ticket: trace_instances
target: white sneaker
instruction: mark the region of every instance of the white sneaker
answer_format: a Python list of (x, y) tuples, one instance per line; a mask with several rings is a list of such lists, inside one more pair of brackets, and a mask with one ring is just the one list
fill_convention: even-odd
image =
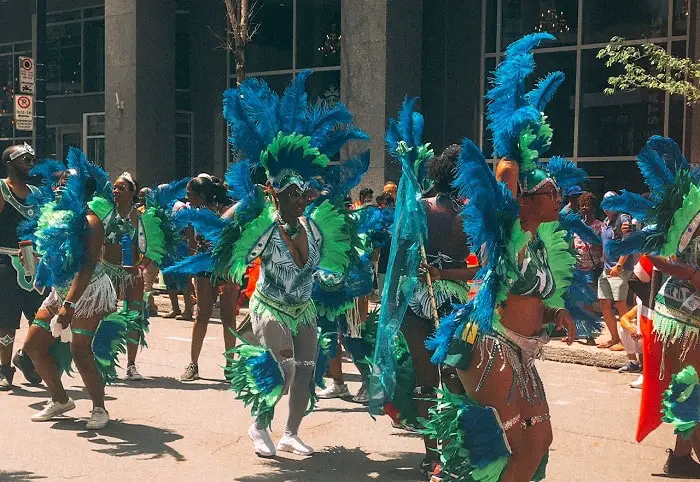
[(143, 380), (143, 376), (138, 372), (136, 366), (134, 365), (129, 365), (128, 367), (127, 365), (126, 375), (126, 379), (130, 381), (138, 381)]
[(104, 428), (108, 423), (110, 419), (109, 414), (104, 408), (100, 407), (95, 407), (91, 412), (91, 416), (86, 425), (86, 429), (91, 430), (98, 430)]
[(319, 399), (346, 398), (352, 397), (346, 384), (337, 384), (333, 381), (330, 381), (327, 387), (316, 394)]
[(631, 388), (642, 389), (643, 383), (643, 375), (640, 375), (637, 379), (629, 384)]
[(265, 458), (270, 458), (276, 456), (276, 449), (268, 432), (267, 429), (257, 429), (255, 422), (249, 427), (248, 432), (249, 438), (253, 441), (255, 453), (260, 457)]
[(34, 414), (31, 418), (32, 421), (37, 422), (41, 422), (50, 420), (75, 408), (75, 404), (73, 400), (69, 398), (66, 403), (61, 403), (50, 400), (42, 410)]
[(279, 442), (277, 446), (277, 450), (283, 452), (289, 452), (298, 455), (306, 456), (310, 456), (314, 454), (314, 449), (306, 444), (296, 435), (289, 435), (285, 434)]

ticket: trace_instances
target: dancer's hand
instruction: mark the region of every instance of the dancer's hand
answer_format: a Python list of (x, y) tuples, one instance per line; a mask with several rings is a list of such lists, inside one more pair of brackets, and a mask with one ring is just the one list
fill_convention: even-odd
[(576, 327), (572, 317), (570, 313), (566, 310), (560, 310), (557, 314), (555, 320), (556, 326), (560, 329), (565, 328), (567, 332), (566, 344), (571, 345), (575, 341), (576, 337)]
[(441, 279), (441, 275), (440, 270), (436, 267), (424, 263), (420, 265), (419, 272), (420, 278), (423, 282), (427, 282), (427, 278), (426, 274), (429, 274), (431, 282), (434, 282)]
[(74, 313), (74, 309), (69, 307), (63, 306), (59, 310), (57, 316), (57, 321), (64, 329), (68, 327), (72, 320)]

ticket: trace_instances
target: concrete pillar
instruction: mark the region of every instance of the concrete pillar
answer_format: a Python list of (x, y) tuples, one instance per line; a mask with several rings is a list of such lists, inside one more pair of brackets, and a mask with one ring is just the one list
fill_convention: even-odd
[[(422, 58), (422, 20), (423, 0), (342, 0), (341, 37), (341, 99), (355, 115), (356, 123), (371, 135), (371, 167), (362, 184), (372, 187), (377, 193), (387, 179), (396, 180), (400, 177), (400, 166), (394, 163), (386, 153), (384, 146), (384, 136), (390, 118), (396, 116), (405, 95), (419, 96), (421, 92)], [(361, 148), (353, 145), (344, 155), (353, 154)]]
[[(106, 139), (106, 168), (115, 176), (126, 170), (130, 171), (141, 185), (150, 185), (174, 178), (175, 138), (175, 12), (175, 0), (105, 0), (106, 80), (105, 85)], [(117, 93), (124, 109), (118, 107), (116, 101)]]

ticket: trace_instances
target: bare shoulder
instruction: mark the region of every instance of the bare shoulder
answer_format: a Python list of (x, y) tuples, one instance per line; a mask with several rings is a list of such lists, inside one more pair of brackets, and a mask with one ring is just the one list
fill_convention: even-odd
[(90, 211), (86, 217), (88, 225), (90, 231), (98, 233), (103, 231), (103, 225), (101, 219), (97, 215)]

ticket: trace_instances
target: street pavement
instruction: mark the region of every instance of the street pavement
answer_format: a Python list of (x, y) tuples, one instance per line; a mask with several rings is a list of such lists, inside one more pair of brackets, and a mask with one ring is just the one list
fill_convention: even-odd
[[(152, 318), (148, 349), (140, 353), (137, 363), (146, 380), (107, 386), (107, 407), (114, 421), (100, 432), (88, 431), (83, 427), (91, 406), (78, 375), (63, 380), (71, 396), (78, 405), (65, 419), (35, 424), (28, 419), (46, 400), (44, 388), (27, 386), (20, 373), (15, 380), (20, 386), (10, 393), (0, 393), (0, 424), (1, 430), (0, 481), (53, 480), (126, 481), (207, 481), (232, 480), (246, 482), (325, 481), (422, 481), (416, 468), (422, 458), (422, 442), (415, 435), (392, 428), (387, 417), (373, 421), (362, 406), (341, 400), (321, 400), (319, 409), (303, 421), (301, 437), (319, 452), (309, 459), (285, 453), (272, 461), (256, 458), (246, 434), (250, 419), (248, 410), (234, 398), (223, 379), (223, 342), (220, 322), (211, 322), (200, 361), (200, 380), (184, 384), (177, 379), (189, 360), (190, 322)], [(639, 445), (634, 440), (640, 391), (627, 387), (634, 375), (623, 375), (607, 369), (545, 361), (538, 362), (548, 393), (554, 431), (547, 481), (637, 481), (658, 480), (665, 458), (665, 448), (672, 447), (674, 437), (670, 428), (664, 425)], [(277, 440), (283, 431), (286, 412), (286, 397), (279, 406), (273, 426), (273, 439)], [(359, 376), (350, 363), (344, 364), (352, 393), (359, 389)], [(17, 339), (22, 341), (27, 329), (23, 328)]]

